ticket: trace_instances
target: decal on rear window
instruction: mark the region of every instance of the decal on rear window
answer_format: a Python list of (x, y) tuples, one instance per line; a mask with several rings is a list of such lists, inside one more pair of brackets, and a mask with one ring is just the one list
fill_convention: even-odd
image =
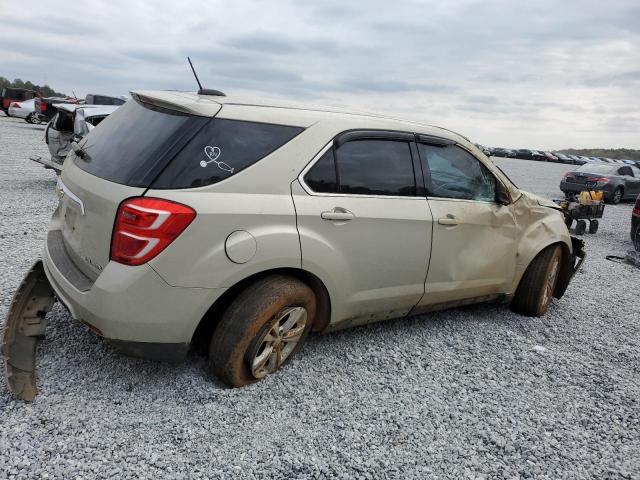
[(204, 152), (209, 161), (203, 160), (200, 161), (200, 167), (206, 168), (210, 163), (214, 163), (222, 170), (232, 173), (234, 172), (234, 168), (230, 167), (229, 165), (222, 161), (217, 161), (221, 154), (221, 150), (218, 146), (212, 147), (208, 145), (204, 147)]

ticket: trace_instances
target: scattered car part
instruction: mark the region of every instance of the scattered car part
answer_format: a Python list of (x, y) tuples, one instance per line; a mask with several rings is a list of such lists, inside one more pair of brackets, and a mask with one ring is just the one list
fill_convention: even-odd
[(36, 375), (36, 349), (38, 341), (44, 336), (47, 323), (46, 315), (51, 309), (55, 301), (54, 292), (45, 274), (42, 262), (38, 261), (33, 265), (20, 285), (14, 296), (10, 306), (2, 336), (2, 353), (4, 362), (6, 383), (10, 392), (18, 398), (29, 401), (33, 400), (37, 394)]

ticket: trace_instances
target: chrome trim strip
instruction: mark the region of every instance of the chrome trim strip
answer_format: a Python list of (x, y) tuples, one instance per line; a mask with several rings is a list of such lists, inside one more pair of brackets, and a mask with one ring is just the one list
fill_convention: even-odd
[(57, 180), (57, 186), (58, 190), (75, 202), (80, 206), (82, 215), (85, 215), (85, 210), (83, 201), (76, 195), (64, 184), (59, 177)]

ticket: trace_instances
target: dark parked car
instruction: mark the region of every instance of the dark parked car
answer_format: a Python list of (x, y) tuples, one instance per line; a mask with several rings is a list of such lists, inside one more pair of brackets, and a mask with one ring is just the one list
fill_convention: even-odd
[(556, 152), (555, 155), (557, 156), (558, 160), (558, 162), (563, 163), (569, 164), (573, 164), (574, 162), (574, 160), (568, 156), (568, 155)]
[(9, 107), (12, 102), (19, 102), (31, 99), (37, 96), (37, 92), (27, 89), (16, 88), (10, 87), (3, 87), (0, 97), (0, 107), (8, 117), (8, 111)]
[(585, 182), (596, 182), (596, 186), (591, 189), (596, 190), (603, 191), (605, 200), (610, 203), (616, 204), (625, 199), (635, 199), (640, 192), (640, 169), (636, 167), (628, 165), (612, 164), (599, 164), (594, 163), (583, 165), (572, 171), (566, 173), (560, 183), (560, 189), (566, 194), (573, 192), (574, 193), (586, 190)]
[(110, 105), (117, 106), (122, 105), (126, 102), (125, 98), (116, 97), (104, 95), (92, 94), (87, 94), (85, 100), (85, 104), (90, 105)]
[(633, 242), (636, 251), (640, 252), (640, 195), (638, 195), (635, 204), (634, 208), (632, 212), (631, 229), (631, 238)]
[(531, 150), (527, 149), (519, 149), (515, 151), (515, 154), (516, 158), (527, 159), (531, 160), (532, 158), (533, 160), (533, 154)]

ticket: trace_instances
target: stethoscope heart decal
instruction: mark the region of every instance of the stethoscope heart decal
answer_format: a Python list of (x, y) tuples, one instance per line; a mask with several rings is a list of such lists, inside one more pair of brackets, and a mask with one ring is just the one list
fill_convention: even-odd
[(218, 147), (205, 146), (204, 151), (205, 155), (209, 158), (209, 162), (204, 160), (200, 161), (200, 166), (204, 168), (208, 166), (210, 163), (214, 163), (222, 170), (232, 173), (234, 172), (234, 169), (224, 162), (216, 160), (221, 156), (221, 149)]

